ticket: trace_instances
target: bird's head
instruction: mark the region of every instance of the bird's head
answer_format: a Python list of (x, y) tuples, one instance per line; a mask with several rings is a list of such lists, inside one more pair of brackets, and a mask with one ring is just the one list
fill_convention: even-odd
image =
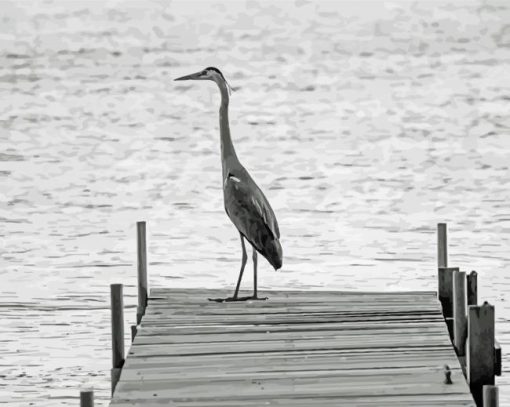
[(175, 81), (190, 80), (210, 80), (218, 83), (222, 82), (226, 82), (224, 77), (220, 70), (214, 67), (208, 67), (203, 70), (192, 74), (180, 77), (175, 79)]
[(209, 80), (214, 82), (221, 88), (227, 88), (229, 95), (232, 90), (230, 85), (225, 78), (222, 73), (218, 68), (212, 67), (208, 67), (203, 70), (189, 75), (184, 76), (174, 79), (175, 81), (192, 80)]

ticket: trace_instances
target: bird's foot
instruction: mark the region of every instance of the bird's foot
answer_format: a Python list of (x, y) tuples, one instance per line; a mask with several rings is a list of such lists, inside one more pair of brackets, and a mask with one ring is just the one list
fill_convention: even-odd
[(237, 297), (217, 298), (209, 298), (208, 300), (210, 301), (222, 303), (223, 302), (236, 302), (245, 301), (258, 300), (263, 301), (268, 299), (268, 297), (258, 297), (257, 295), (253, 295), (251, 296)]
[(268, 300), (268, 297), (259, 297), (256, 295), (252, 295), (254, 296), (248, 297), (248, 300), (254, 300), (263, 301)]

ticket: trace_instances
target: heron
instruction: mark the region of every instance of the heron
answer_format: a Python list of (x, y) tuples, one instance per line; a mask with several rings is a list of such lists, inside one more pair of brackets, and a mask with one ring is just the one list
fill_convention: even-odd
[[(275, 214), (263, 192), (258, 186), (238, 158), (232, 141), (229, 124), (228, 111), (230, 95), (230, 87), (221, 71), (214, 67), (208, 67), (201, 71), (174, 79), (178, 81), (191, 80), (206, 80), (215, 82), (219, 89), (221, 96), (221, 102), (219, 112), (219, 122), (221, 149), (222, 179), (224, 206), (225, 211), (239, 233), (242, 251), (241, 266), (234, 293), (232, 297), (213, 299), (209, 299), (217, 302), (230, 301), (264, 300), (268, 297), (259, 297), (257, 290), (257, 268), (258, 264), (257, 253), (261, 254), (274, 267), (275, 271), (281, 268), (283, 259), (279, 228)], [(239, 297), (239, 291), (248, 256), (245, 243), (245, 239), (252, 246), (253, 276), (253, 296)]]

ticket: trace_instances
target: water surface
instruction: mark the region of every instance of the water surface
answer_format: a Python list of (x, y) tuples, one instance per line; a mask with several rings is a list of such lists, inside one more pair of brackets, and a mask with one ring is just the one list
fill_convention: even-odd
[[(213, 65), (221, 68), (234, 88), (230, 108), (232, 133), (239, 157), (266, 193), (279, 220), (285, 257), (283, 271), (276, 273), (262, 261), (258, 286), (262, 288), (369, 290), (436, 290), (435, 224), (449, 223), (450, 264), (479, 272), (480, 297), (496, 305), (497, 335), (504, 349), (504, 371), (508, 373), (510, 341), (510, 307), (505, 299), (510, 288), (510, 190), (509, 186), (510, 130), (510, 8), (506, 2), (478, 1), (372, 3), (368, 2), (167, 2), (1, 2), (0, 49), (0, 294), (0, 403), (12, 406), (76, 406), (79, 387), (94, 386), (100, 407), (108, 404), (110, 359), (109, 283), (125, 284), (126, 326), (136, 319), (135, 221), (148, 221), (151, 286), (198, 287), (233, 287), (241, 258), (238, 234), (223, 212), (218, 127), (218, 92), (213, 83), (182, 83), (171, 79)], [(502, 405), (510, 402), (510, 382), (505, 376), (500, 380)], [(252, 287), (249, 272), (243, 286)]]

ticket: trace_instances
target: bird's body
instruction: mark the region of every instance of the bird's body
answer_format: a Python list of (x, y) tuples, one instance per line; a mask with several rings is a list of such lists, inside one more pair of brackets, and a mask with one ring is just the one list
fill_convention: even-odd
[[(226, 300), (258, 299), (257, 294), (257, 252), (263, 255), (276, 270), (282, 267), (282, 248), (279, 241), (280, 235), (278, 224), (274, 213), (266, 197), (239, 160), (236, 153), (231, 139), (228, 116), (229, 92), (228, 85), (222, 73), (216, 68), (211, 67), (200, 72), (182, 77), (175, 80), (211, 80), (218, 84), (221, 94), (221, 103), (219, 112), (220, 124), (222, 176), (225, 212), (239, 231), (243, 252), (241, 269), (234, 296)], [(243, 238), (247, 240), (253, 246), (254, 278), (254, 296), (239, 298), (238, 293), (247, 258), (246, 251)]]
[(269, 203), (263, 193), (253, 180), (247, 171), (241, 165), (240, 168), (229, 171), (223, 182), (224, 200), (225, 209), (227, 214), (238, 230), (252, 245), (258, 252), (264, 256), (275, 269), (281, 268), (282, 264), (282, 249), (279, 240), (280, 235), (278, 225), (273, 211)]

